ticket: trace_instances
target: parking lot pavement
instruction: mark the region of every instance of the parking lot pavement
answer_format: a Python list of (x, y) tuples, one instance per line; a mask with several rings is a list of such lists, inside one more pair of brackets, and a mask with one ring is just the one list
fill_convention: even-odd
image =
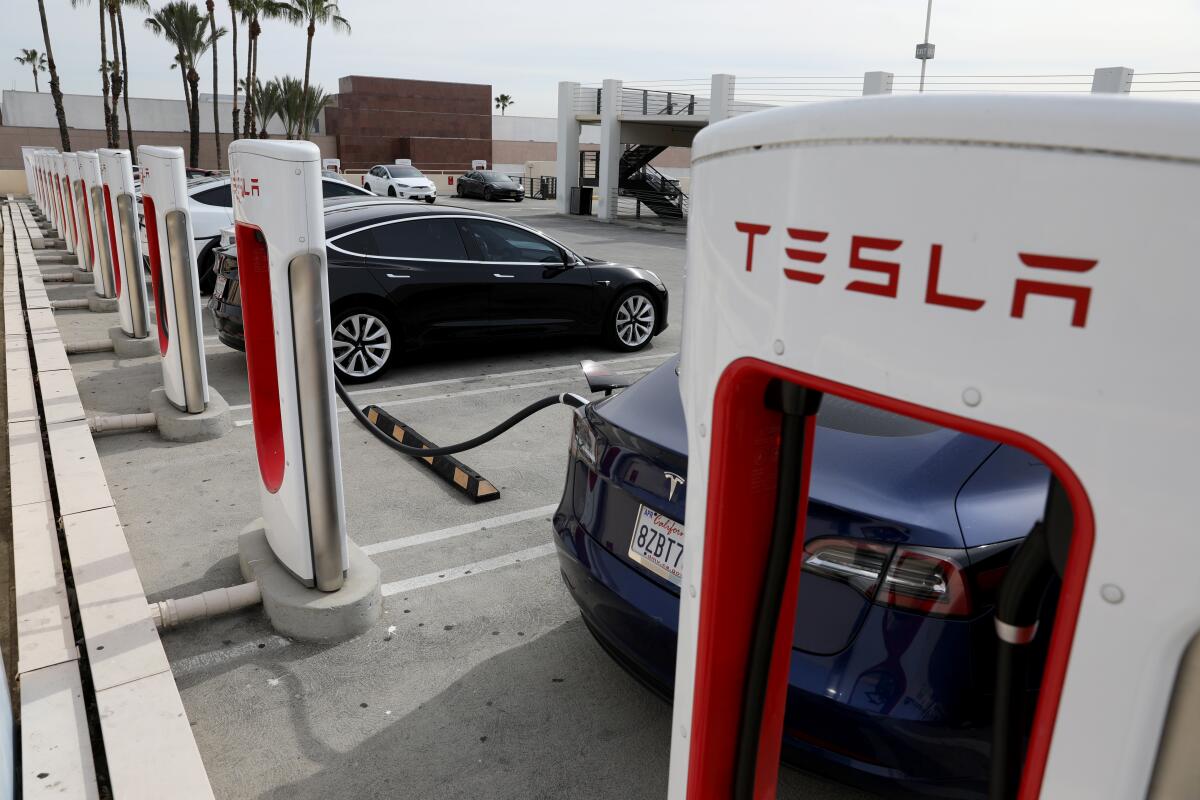
[[(344, 412), (339, 415), (348, 529), (381, 568), (385, 595), (383, 620), (360, 638), (327, 647), (297, 643), (276, 636), (258, 611), (185, 626), (162, 637), (218, 797), (556, 798), (660, 798), (666, 791), (670, 710), (613, 662), (590, 637), (561, 581), (547, 521), (563, 487), (570, 411), (557, 406), (461, 458), (501, 488), (501, 500), (475, 506), (419, 465), (379, 445)], [(166, 443), (150, 432), (100, 437), (97, 446), (144, 585), (152, 601), (239, 583), (235, 537), (260, 511), (243, 355), (218, 343), (206, 319), (208, 379), (234, 409), (235, 429), (223, 439), (193, 444)], [(498, 213), (511, 212), (585, 254), (638, 264), (657, 271), (671, 291), (670, 327), (645, 352), (617, 355), (588, 340), (408, 356), (380, 382), (353, 388), (360, 403), (376, 402), (438, 443), (462, 440), (545, 394), (587, 390), (576, 365), (581, 357), (612, 361), (613, 368), (637, 376), (679, 351), (684, 237), (551, 215), (548, 203), (528, 202), (490, 205)], [(109, 353), (72, 358), (82, 400), (90, 411), (145, 412), (149, 394), (162, 380), (156, 358), (118, 361)], [(780, 796), (861, 797), (858, 792), (785, 768)], [(116, 316), (61, 311), (57, 316), (66, 341), (100, 337)], [(51, 297), (85, 296), (87, 287), (51, 284)]]

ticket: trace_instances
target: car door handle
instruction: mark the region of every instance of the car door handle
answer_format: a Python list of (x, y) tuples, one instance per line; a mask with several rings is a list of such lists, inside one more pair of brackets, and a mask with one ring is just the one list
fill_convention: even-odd
[(405, 274), (386, 273), (386, 277), (396, 279), (404, 279), (411, 278), (411, 275)]
[(494, 277), (501, 278), (512, 278), (516, 276), (510, 274), (493, 273)]

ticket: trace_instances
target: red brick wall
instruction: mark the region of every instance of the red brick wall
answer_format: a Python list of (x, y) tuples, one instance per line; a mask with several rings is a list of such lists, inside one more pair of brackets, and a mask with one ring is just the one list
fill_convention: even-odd
[(378, 163), (390, 163), (397, 158), (411, 158), (418, 169), (467, 169), (474, 158), (492, 161), (491, 128), (491, 86), (483, 85), (354, 76), (340, 78), (337, 105), (326, 109), (327, 132), (337, 138), (339, 155), (344, 169), (366, 169)]

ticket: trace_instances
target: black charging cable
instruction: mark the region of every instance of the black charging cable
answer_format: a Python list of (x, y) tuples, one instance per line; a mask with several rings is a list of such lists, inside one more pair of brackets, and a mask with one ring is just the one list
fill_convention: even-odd
[(534, 414), (546, 408), (561, 404), (576, 408), (586, 405), (588, 401), (579, 395), (568, 393), (547, 396), (523, 408), (493, 428), (471, 439), (458, 444), (434, 448), (423, 448), (402, 444), (370, 422), (365, 412), (354, 403), (348, 391), (335, 376), (335, 389), (338, 396), (357, 421), (383, 443), (395, 450), (407, 455), (425, 458), (450, 455), (472, 449), (492, 440)]

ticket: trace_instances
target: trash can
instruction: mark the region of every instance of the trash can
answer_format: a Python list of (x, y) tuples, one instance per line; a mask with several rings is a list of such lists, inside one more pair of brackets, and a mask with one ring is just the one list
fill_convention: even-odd
[(556, 189), (555, 191), (556, 178), (551, 176), (541, 176), (539, 190), (541, 199), (556, 199)]
[(592, 205), (593, 187), (572, 187), (570, 198), (570, 213), (576, 215), (591, 215), (592, 211)]

